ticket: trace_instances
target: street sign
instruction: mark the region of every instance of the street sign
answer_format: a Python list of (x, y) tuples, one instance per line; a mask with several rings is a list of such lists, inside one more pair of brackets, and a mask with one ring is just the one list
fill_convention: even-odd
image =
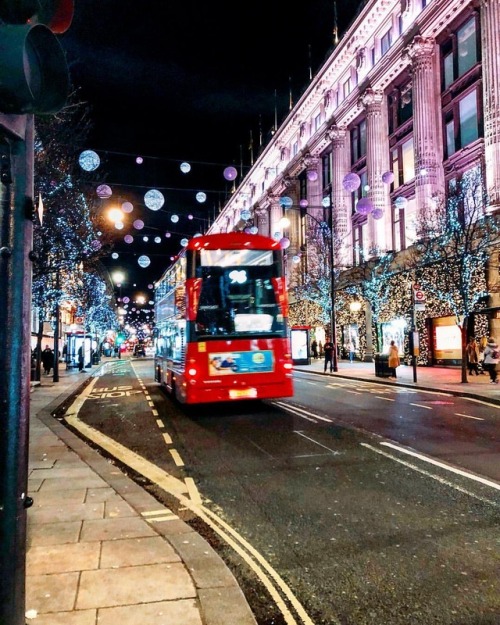
[(419, 285), (415, 284), (413, 287), (413, 296), (414, 302), (415, 304), (420, 303), (425, 303), (426, 297), (424, 292), (420, 287)]

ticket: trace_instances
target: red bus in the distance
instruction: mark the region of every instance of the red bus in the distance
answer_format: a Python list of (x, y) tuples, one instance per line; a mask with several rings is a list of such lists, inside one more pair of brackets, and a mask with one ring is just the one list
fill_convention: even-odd
[(178, 258), (157, 283), (155, 293), (155, 379), (180, 402), (187, 404), (287, 397), (293, 396), (293, 371), (288, 320), (288, 303), (284, 272), (283, 253), (279, 242), (266, 237), (238, 232), (200, 236), (191, 239)]

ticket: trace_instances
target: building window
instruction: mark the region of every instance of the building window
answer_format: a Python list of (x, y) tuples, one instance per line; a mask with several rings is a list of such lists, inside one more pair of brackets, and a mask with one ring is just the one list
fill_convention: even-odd
[(443, 88), (448, 89), (455, 80), (462, 76), (478, 63), (479, 59), (479, 42), (477, 18), (474, 16), (462, 25), (441, 47), (442, 53), (442, 60)]
[(383, 56), (387, 53), (391, 46), (392, 42), (392, 28), (390, 28), (381, 38), (380, 44), (381, 46), (381, 56)]
[(292, 156), (295, 157), (297, 155), (298, 151), (298, 142), (296, 142), (293, 144), (292, 151)]
[(314, 117), (314, 127), (315, 131), (317, 131), (321, 125), (321, 113), (320, 113)]
[(406, 248), (405, 241), (405, 231), (404, 214), (404, 210), (393, 206), (392, 210), (392, 214), (393, 244), (393, 249), (396, 251), (400, 251)]
[(413, 104), (412, 83), (408, 82), (389, 94), (388, 99), (389, 133), (393, 134), (400, 126), (404, 124), (413, 117)]
[(322, 181), (323, 189), (329, 188), (331, 184), (332, 180), (332, 156), (331, 152), (330, 152), (322, 156)]
[(462, 98), (455, 100), (452, 106), (445, 114), (445, 132), (446, 152), (448, 158), (462, 148), (479, 138), (480, 134), (480, 124), (477, 89), (474, 89)]
[(415, 176), (414, 151), (414, 146), (413, 137), (411, 137), (393, 148), (390, 152), (392, 169), (394, 176), (393, 189), (394, 189), (413, 180)]
[(351, 161), (353, 164), (366, 155), (366, 120), (363, 120), (356, 126), (351, 130)]
[(412, 137), (401, 145), (401, 153), (402, 175), (402, 180), (403, 184), (404, 184), (414, 179), (415, 175), (414, 154), (414, 146), (413, 137)]
[(344, 99), (347, 98), (351, 91), (351, 80), (349, 77), (343, 84), (343, 97)]

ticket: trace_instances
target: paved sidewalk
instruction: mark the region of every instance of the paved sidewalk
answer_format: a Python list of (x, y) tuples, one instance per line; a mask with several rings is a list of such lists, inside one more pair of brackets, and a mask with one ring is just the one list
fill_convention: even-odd
[[(203, 538), (53, 417), (52, 413), (89, 378), (89, 372), (60, 370), (60, 382), (53, 384), (51, 376), (43, 376), (40, 386), (34, 386), (31, 395), (29, 467), (29, 492), (35, 503), (28, 511), (26, 601), (27, 621), (42, 625), (223, 625), (256, 625), (256, 621), (234, 577), (224, 563)], [(487, 374), (469, 378), (469, 383), (463, 385), (459, 368), (417, 368), (417, 383), (411, 366), (398, 367), (398, 381), (375, 377), (374, 363), (339, 361), (337, 373), (323, 373), (323, 361), (319, 359), (296, 369), (327, 376), (334, 376), (424, 388), (485, 399), (500, 404), (500, 385), (490, 385)], [(95, 374), (99, 367), (94, 367), (90, 374)]]
[(223, 561), (202, 537), (52, 416), (52, 412), (89, 378), (89, 372), (61, 371), (59, 383), (52, 383), (52, 376), (43, 376), (40, 386), (32, 386), (31, 403), (28, 489), (35, 502), (28, 512), (26, 571), (26, 622), (38, 625), (220, 625), (256, 625), (255, 619), (237, 582)]

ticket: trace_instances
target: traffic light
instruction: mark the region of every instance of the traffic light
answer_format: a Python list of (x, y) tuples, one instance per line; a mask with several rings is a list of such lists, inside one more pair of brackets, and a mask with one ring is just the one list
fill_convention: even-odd
[(69, 28), (73, 14), (73, 0), (0, 0), (0, 112), (13, 115), (30, 114), (48, 114), (57, 112), (64, 106), (69, 92), (69, 74), (64, 51), (54, 33), (60, 34)]

